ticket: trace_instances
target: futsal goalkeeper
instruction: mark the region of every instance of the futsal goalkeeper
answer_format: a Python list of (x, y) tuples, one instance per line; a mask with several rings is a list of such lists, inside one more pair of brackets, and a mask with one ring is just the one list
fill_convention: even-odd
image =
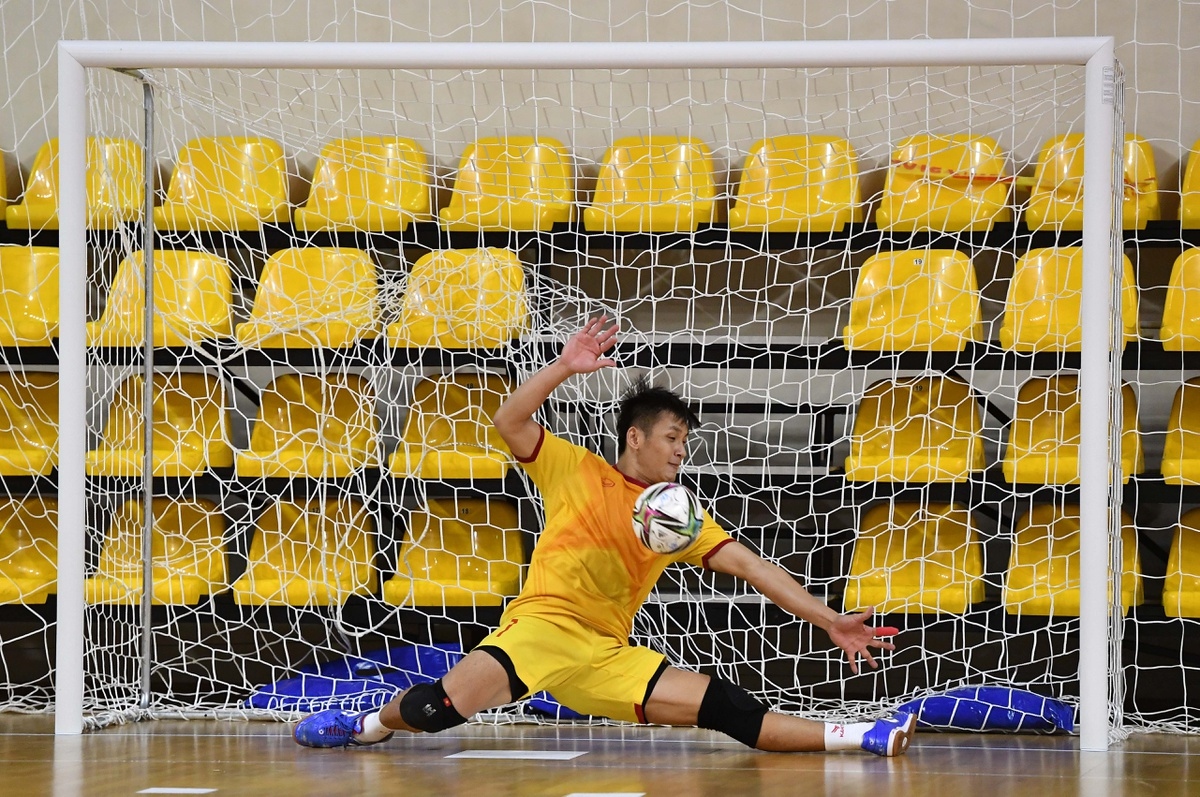
[(693, 410), (674, 393), (639, 381), (621, 400), (617, 424), (618, 454), (615, 465), (546, 431), (533, 417), (552, 392), (569, 377), (616, 365), (607, 355), (616, 343), (618, 328), (603, 317), (590, 320), (565, 346), (559, 358), (515, 389), (494, 415), (494, 425), (541, 493), (547, 519), (521, 592), (505, 609), (498, 628), (438, 681), (415, 685), (396, 696), (380, 710), (355, 714), (334, 708), (307, 716), (294, 727), (294, 740), (309, 747), (359, 746), (385, 741), (396, 731), (433, 733), (460, 725), (477, 712), (507, 704), (544, 689), (575, 712), (631, 722), (698, 727), (720, 731), (749, 746), (766, 751), (864, 750), (887, 757), (904, 753), (915, 730), (916, 716), (904, 712), (872, 722), (848, 724), (822, 723), (771, 711), (744, 689), (728, 681), (670, 666), (660, 653), (628, 643), (634, 617), (668, 563), (683, 562), (745, 579), (775, 604), (826, 631), (832, 642), (846, 654), (851, 672), (857, 674), (859, 658), (876, 667), (870, 648), (895, 649), (885, 638), (897, 630), (870, 626), (871, 612), (839, 614), (808, 593), (790, 574), (735, 541), (707, 515), (696, 541), (679, 553), (661, 556), (644, 547), (630, 529), (635, 499), (650, 484), (675, 481), (686, 454), (687, 435), (699, 422)]

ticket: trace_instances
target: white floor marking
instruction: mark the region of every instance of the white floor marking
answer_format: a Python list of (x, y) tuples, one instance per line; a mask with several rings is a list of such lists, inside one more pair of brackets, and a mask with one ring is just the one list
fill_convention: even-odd
[(446, 756), (446, 758), (469, 759), (561, 760), (572, 760), (586, 754), (587, 751), (515, 750), (482, 749), (478, 750), (466, 750)]
[(136, 792), (139, 794), (208, 794), (218, 791), (214, 788), (167, 787), (152, 787)]

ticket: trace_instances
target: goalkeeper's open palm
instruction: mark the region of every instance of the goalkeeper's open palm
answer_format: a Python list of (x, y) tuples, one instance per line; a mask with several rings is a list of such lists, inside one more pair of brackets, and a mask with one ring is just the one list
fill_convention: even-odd
[(873, 669), (879, 666), (870, 650), (872, 647), (884, 650), (895, 650), (895, 644), (882, 638), (896, 635), (899, 629), (892, 627), (877, 627), (868, 624), (873, 614), (873, 609), (869, 608), (865, 612), (839, 615), (828, 629), (829, 635), (834, 644), (845, 652), (852, 673), (858, 674), (858, 659), (860, 654)]
[(603, 356), (615, 346), (618, 329), (618, 325), (615, 321), (611, 326), (605, 327), (608, 317), (601, 316), (589, 320), (585, 326), (569, 340), (562, 350), (559, 360), (574, 373), (591, 373), (605, 367), (614, 366), (615, 360)]

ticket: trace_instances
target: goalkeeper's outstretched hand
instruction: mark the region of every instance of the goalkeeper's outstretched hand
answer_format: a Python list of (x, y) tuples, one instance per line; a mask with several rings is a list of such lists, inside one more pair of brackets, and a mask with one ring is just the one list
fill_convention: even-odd
[(872, 647), (884, 650), (895, 650), (895, 644), (883, 638), (896, 635), (900, 630), (894, 627), (877, 627), (867, 624), (873, 615), (873, 608), (868, 608), (863, 612), (840, 615), (828, 629), (829, 635), (834, 644), (845, 652), (852, 673), (858, 674), (858, 659), (860, 655), (873, 668), (877, 668), (878, 664), (871, 652)]

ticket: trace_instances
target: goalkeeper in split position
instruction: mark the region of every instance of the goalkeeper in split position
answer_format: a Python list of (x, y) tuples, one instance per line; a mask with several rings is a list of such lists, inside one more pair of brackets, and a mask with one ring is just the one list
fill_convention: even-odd
[(399, 694), (380, 710), (355, 714), (332, 708), (304, 717), (293, 730), (296, 742), (313, 748), (377, 744), (399, 731), (433, 733), (460, 725), (475, 713), (516, 701), (542, 689), (576, 712), (631, 722), (700, 727), (720, 731), (747, 745), (765, 751), (863, 750), (890, 757), (905, 752), (915, 729), (915, 715), (902, 713), (878, 721), (850, 724), (821, 723), (771, 711), (741, 687), (721, 679), (669, 666), (661, 653), (628, 644), (634, 616), (668, 563), (680, 561), (743, 578), (777, 605), (826, 631), (834, 644), (846, 653), (851, 672), (857, 673), (859, 657), (876, 667), (870, 648), (895, 649), (885, 638), (896, 630), (870, 626), (871, 612), (841, 615), (808, 593), (790, 574), (739, 544), (708, 516), (695, 542), (679, 553), (661, 556), (644, 547), (630, 530), (634, 501), (649, 484), (675, 481), (685, 456), (688, 431), (699, 424), (695, 414), (675, 393), (640, 382), (622, 399), (617, 426), (619, 445), (616, 465), (549, 433), (532, 418), (555, 389), (572, 375), (589, 373), (616, 364), (605, 356), (616, 343), (617, 326), (600, 317), (589, 321), (565, 346), (559, 358), (516, 388), (495, 414), (494, 425), (541, 492), (547, 519), (520, 595), (508, 605), (496, 630), (437, 682), (416, 685)]

